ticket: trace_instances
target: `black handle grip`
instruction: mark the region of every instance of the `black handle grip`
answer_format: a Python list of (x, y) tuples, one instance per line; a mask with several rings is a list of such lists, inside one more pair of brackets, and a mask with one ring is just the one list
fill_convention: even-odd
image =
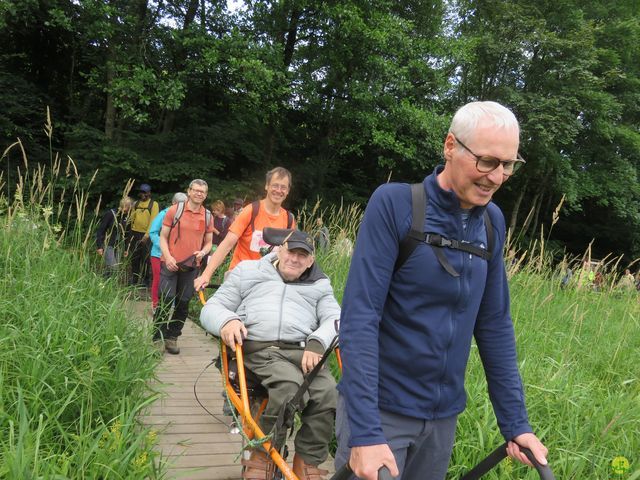
[(540, 464), (535, 458), (531, 450), (525, 447), (519, 446), (520, 450), (524, 453), (534, 466), (540, 476), (541, 480), (555, 480), (554, 474), (548, 464), (544, 465)]
[[(493, 458), (487, 458), (488, 464), (479, 469), (480, 465), (463, 477), (465, 479), (478, 479), (486, 473), (502, 459), (506, 457), (506, 443), (500, 447), (492, 454)], [(549, 465), (542, 465), (536, 460), (530, 449), (520, 446), (521, 451), (524, 453), (534, 466), (539, 475), (541, 480), (555, 480), (555, 477)], [(330, 480), (351, 480), (353, 473), (348, 463), (338, 470)], [(383, 465), (378, 472), (378, 480), (394, 480), (387, 468)]]
[[(348, 463), (341, 468), (332, 476), (330, 480), (349, 480), (353, 477), (353, 472), (350, 467)], [(379, 469), (378, 474), (378, 480), (394, 480), (386, 466), (384, 466)]]
[(378, 480), (393, 480), (394, 477), (391, 476), (390, 472), (385, 465), (379, 469), (378, 474)]

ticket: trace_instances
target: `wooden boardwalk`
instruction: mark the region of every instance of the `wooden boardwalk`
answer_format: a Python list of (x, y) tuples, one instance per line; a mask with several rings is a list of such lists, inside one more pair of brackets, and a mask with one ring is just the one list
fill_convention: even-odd
[[(158, 432), (158, 447), (162, 460), (167, 462), (169, 467), (167, 478), (191, 480), (241, 480), (240, 454), (242, 445), (241, 435), (228, 433), (232, 417), (222, 415), (222, 381), (218, 370), (213, 365), (199, 378), (197, 385), (197, 395), (203, 405), (218, 418), (211, 417), (197, 402), (194, 393), (194, 384), (198, 376), (218, 353), (217, 343), (192, 321), (187, 320), (178, 343), (181, 350), (179, 355), (165, 354), (157, 373), (159, 384), (153, 387), (165, 393), (140, 419)], [(334, 471), (330, 458), (322, 467)]]

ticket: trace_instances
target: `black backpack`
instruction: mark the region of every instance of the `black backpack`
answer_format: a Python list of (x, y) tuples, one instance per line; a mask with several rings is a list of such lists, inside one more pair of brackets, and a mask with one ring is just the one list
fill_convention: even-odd
[(147, 207), (141, 208), (143, 207), (139, 207), (139, 205), (140, 201), (135, 201), (134, 204), (134, 210), (146, 210), (150, 213), (148, 214), (151, 215), (153, 206), (158, 204), (157, 203), (156, 201), (150, 201)]
[(483, 216), (485, 224), (488, 245), (486, 249), (453, 239), (449, 239), (436, 234), (424, 233), (426, 206), (428, 198), (423, 183), (411, 184), (412, 208), (412, 221), (410, 230), (406, 237), (400, 242), (398, 255), (394, 267), (394, 274), (401, 268), (419, 244), (424, 242), (431, 246), (439, 262), (448, 273), (455, 277), (461, 276), (451, 265), (442, 250), (444, 247), (463, 251), (480, 257), (488, 261), (491, 260), (494, 243), (494, 234), (491, 220), (487, 209), (485, 209)]

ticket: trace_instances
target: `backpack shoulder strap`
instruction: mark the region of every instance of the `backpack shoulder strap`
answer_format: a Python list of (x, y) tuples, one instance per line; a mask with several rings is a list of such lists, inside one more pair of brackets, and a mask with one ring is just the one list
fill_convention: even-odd
[(447, 239), (437, 234), (424, 234), (424, 225), (426, 210), (427, 196), (423, 184), (411, 184), (412, 206), (412, 222), (410, 231), (400, 243), (398, 256), (394, 268), (394, 273), (400, 269), (413, 252), (419, 243), (425, 242), (432, 246), (435, 255), (439, 262), (448, 273), (455, 277), (459, 276), (458, 272), (451, 266), (443, 252), (442, 247), (452, 248), (470, 253), (489, 261), (492, 255), (494, 243), (494, 233), (488, 209), (484, 211), (483, 215), (487, 238), (487, 250), (455, 240)]
[(492, 222), (490, 216), (488, 206), (484, 211), (483, 215), (487, 238), (487, 250), (489, 253), (489, 257), (490, 259), (493, 252), (494, 242), (495, 241)]
[(412, 221), (409, 233), (405, 237), (399, 244), (399, 250), (394, 269), (394, 273), (400, 269), (413, 252), (419, 243), (424, 242), (424, 225), (426, 210), (427, 195), (423, 183), (411, 184)]
[(255, 231), (255, 227), (254, 223), (256, 218), (258, 215), (260, 207), (260, 201), (255, 201), (251, 203), (251, 208), (252, 210), (251, 215), (250, 224), (252, 231)]
[(179, 222), (184, 211), (185, 206), (185, 202), (178, 202), (176, 211), (171, 225), (171, 229), (173, 229)]
[(292, 212), (287, 210), (286, 209), (288, 216), (287, 225), (287, 229), (291, 229), (294, 221), (294, 217)]
[(205, 227), (206, 229), (210, 228), (212, 220), (212, 214), (209, 210), (205, 208)]

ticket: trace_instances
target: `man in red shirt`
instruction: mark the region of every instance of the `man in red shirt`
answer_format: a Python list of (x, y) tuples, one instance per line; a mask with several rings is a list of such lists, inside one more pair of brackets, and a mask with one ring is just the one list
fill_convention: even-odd
[(235, 247), (229, 270), (232, 270), (241, 260), (256, 260), (261, 258), (261, 249), (269, 246), (262, 240), (262, 231), (264, 227), (283, 228), (295, 228), (293, 217), (286, 209), (282, 208), (282, 204), (287, 197), (291, 187), (291, 173), (283, 167), (277, 167), (267, 172), (265, 188), (266, 195), (263, 200), (246, 206), (234, 220), (225, 238), (209, 259), (207, 266), (201, 275), (195, 279), (194, 286), (197, 291), (205, 287), (215, 271), (223, 262), (228, 253)]
[[(196, 179), (189, 184), (186, 203), (173, 205), (166, 213), (160, 235), (161, 260), (160, 291), (160, 302), (154, 316), (155, 331), (154, 340), (163, 340), (166, 351), (172, 354), (178, 354), (177, 338), (181, 332), (188, 313), (189, 302), (194, 292), (193, 285), (202, 258), (210, 252), (212, 245), (213, 225), (212, 216), (208, 214), (203, 204), (208, 192), (208, 185), (204, 180)], [(169, 313), (175, 301), (174, 314), (169, 319)]]

